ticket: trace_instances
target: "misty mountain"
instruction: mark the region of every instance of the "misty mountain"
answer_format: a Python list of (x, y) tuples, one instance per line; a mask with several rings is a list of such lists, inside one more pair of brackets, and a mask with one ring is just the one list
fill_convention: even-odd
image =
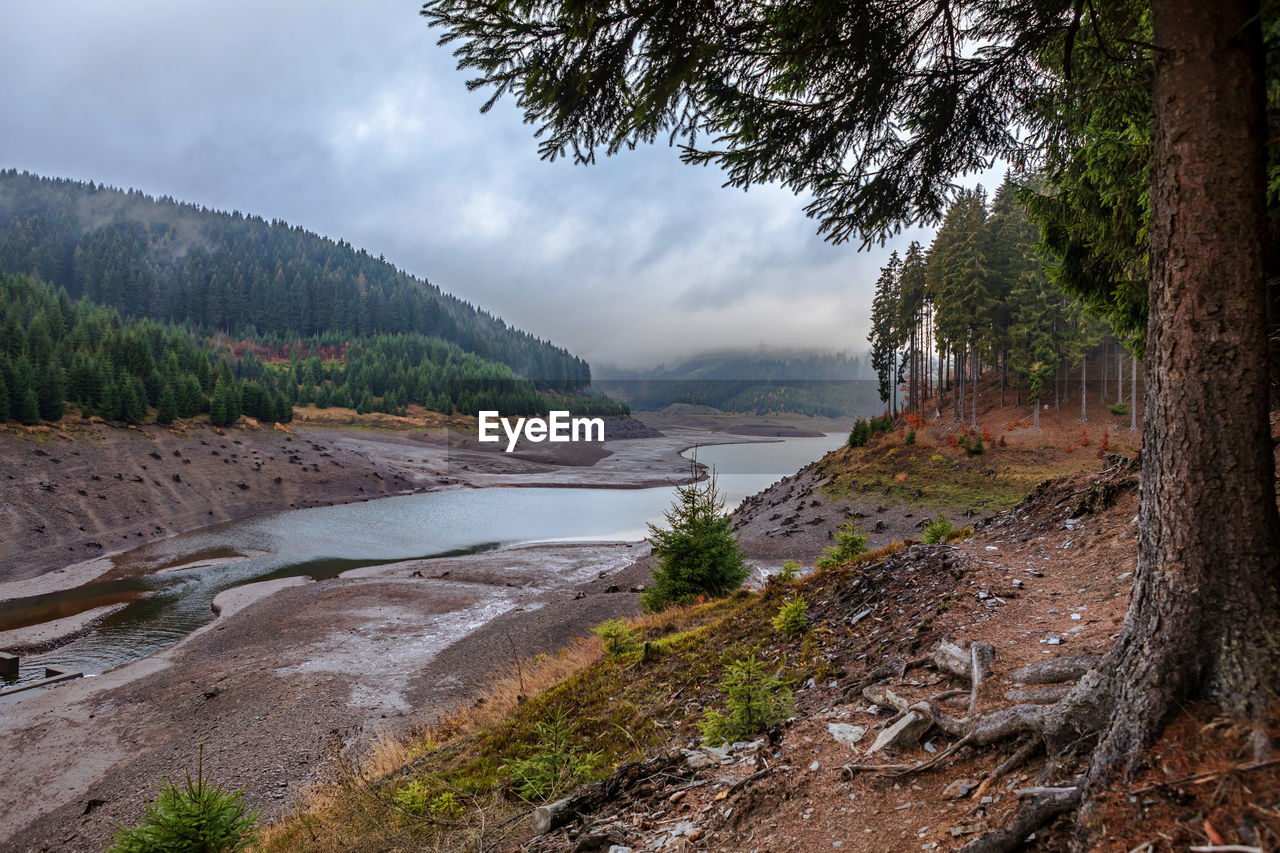
[(187, 325), (211, 333), (284, 342), (296, 338), (409, 334), (439, 338), (487, 361), (500, 363), (543, 387), (565, 391), (583, 388), (592, 380), (589, 365), (564, 349), (530, 335), (365, 251), (283, 222), (235, 212), (229, 213), (138, 192), (8, 170), (0, 172), (0, 271), (27, 274), (65, 289), (72, 299), (86, 298), (118, 309), (125, 315)]
[(727, 412), (763, 415), (779, 413), (847, 417), (878, 413), (881, 408), (874, 380), (864, 370), (863, 358), (840, 353), (746, 350), (713, 352), (695, 355), (671, 366), (663, 365), (647, 369), (628, 369), (604, 365), (596, 369), (595, 385), (610, 396), (627, 402), (635, 410), (660, 410), (676, 402), (710, 406)]

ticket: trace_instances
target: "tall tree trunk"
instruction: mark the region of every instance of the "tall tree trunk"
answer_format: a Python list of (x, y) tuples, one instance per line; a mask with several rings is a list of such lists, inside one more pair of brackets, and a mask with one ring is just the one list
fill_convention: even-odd
[[(1280, 520), (1276, 509), (1275, 468), (1268, 421), (1267, 352), (1264, 319), (1264, 123), (1261, 38), (1256, 1), (1153, 0), (1155, 54), (1150, 250), (1152, 281), (1149, 300), (1138, 566), (1128, 612), (1117, 643), (1055, 712), (1057, 744), (1072, 740), (1071, 718), (1088, 719), (1103, 732), (1089, 775), (1089, 790), (1117, 767), (1134, 768), (1157, 736), (1170, 712), (1195, 699), (1209, 699), (1227, 711), (1259, 715), (1280, 682)], [(1081, 822), (1092, 826), (1088, 809)]]
[(1107, 358), (1109, 350), (1109, 344), (1105, 343), (1101, 346), (1100, 355), (1101, 360), (1100, 369), (1100, 395), (1099, 402), (1105, 405), (1107, 397), (1108, 373), (1108, 367)]
[(972, 354), (973, 386), (973, 394), (969, 404), (971, 417), (971, 428), (977, 429), (978, 389), (978, 384), (981, 371), (981, 362), (975, 346)]
[(1005, 399), (1007, 379), (1007, 368), (1008, 352), (1006, 348), (1000, 355), (1001, 371), (1001, 379), (1000, 388), (1001, 392), (1000, 401), (1000, 407), (1004, 409), (1005, 403)]
[(1138, 405), (1137, 390), (1138, 381), (1137, 378), (1138, 371), (1136, 355), (1131, 355), (1131, 376), (1130, 387), (1131, 391), (1130, 418), (1130, 432), (1136, 432), (1137, 428), (1137, 409)]
[(1054, 404), (1055, 412), (1060, 410), (1061, 399), (1060, 392), (1060, 384), (1059, 377), (1063, 368), (1063, 364), (1060, 364), (1055, 367), (1055, 372), (1053, 381), (1054, 387), (1055, 402)]
[(1124, 401), (1124, 392), (1123, 388), (1124, 382), (1124, 368), (1123, 347), (1118, 342), (1117, 351), (1117, 392), (1116, 403), (1119, 404)]
[(1081, 372), (1081, 384), (1080, 388), (1081, 404), (1081, 417), (1080, 419), (1082, 423), (1087, 422), (1087, 394), (1086, 392), (1087, 388), (1086, 383), (1087, 357), (1082, 355)]

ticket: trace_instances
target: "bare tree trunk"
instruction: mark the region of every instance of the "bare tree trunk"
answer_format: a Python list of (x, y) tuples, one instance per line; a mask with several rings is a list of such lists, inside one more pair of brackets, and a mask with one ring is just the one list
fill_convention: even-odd
[(1032, 399), (1033, 411), (1033, 421), (1034, 429), (1038, 431), (1040, 428), (1040, 413), (1041, 403), (1039, 399)]
[[(1257, 0), (1153, 0), (1155, 57), (1150, 250), (1152, 280), (1145, 360), (1146, 377), (1138, 567), (1126, 619), (1115, 646), (1054, 713), (1054, 744), (1070, 743), (1090, 727), (1104, 733), (1093, 758), (1086, 795), (1118, 767), (1135, 768), (1170, 713), (1191, 700), (1209, 699), (1226, 711), (1261, 717), (1280, 680), (1280, 518), (1277, 514), (1273, 451), (1269, 432), (1264, 267), (1265, 252), (1263, 57)], [(1087, 807), (1081, 825), (1092, 823)]]
[(1055, 401), (1054, 406), (1055, 412), (1060, 410), (1061, 399), (1060, 394), (1060, 386), (1059, 377), (1063, 367), (1060, 363), (1055, 369), (1054, 380), (1053, 378)]
[(1122, 345), (1118, 344), (1117, 361), (1117, 392), (1116, 403), (1119, 404), (1124, 401), (1124, 392), (1123, 388), (1124, 382), (1124, 356)]
[(1082, 355), (1081, 372), (1081, 417), (1080, 419), (1082, 423), (1087, 422), (1087, 396), (1086, 373), (1087, 357)]
[(971, 426), (973, 429), (977, 429), (977, 414), (979, 393), (978, 388), (978, 384), (981, 371), (981, 363), (976, 346), (972, 352), (973, 390), (973, 394), (970, 402)]
[(1131, 432), (1136, 432), (1137, 428), (1137, 360), (1136, 355), (1131, 355), (1131, 379), (1130, 383), (1131, 395), (1130, 415), (1131, 419), (1129, 428)]
[(1100, 375), (1100, 395), (1099, 402), (1105, 405), (1107, 397), (1108, 373), (1108, 359), (1109, 346), (1105, 341), (1101, 347), (1100, 358), (1101, 356)]
[(1008, 352), (1006, 348), (1000, 356), (1001, 368), (1001, 383), (1000, 388), (1001, 392), (1000, 403), (1000, 407), (1004, 408), (1006, 401), (1005, 397), (1007, 380), (1007, 368)]

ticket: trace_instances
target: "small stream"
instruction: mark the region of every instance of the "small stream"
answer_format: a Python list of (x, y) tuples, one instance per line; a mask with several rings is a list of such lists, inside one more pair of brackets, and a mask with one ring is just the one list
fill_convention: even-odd
[[(87, 634), (51, 652), (24, 657), (21, 676), (0, 681), (0, 687), (40, 678), (46, 665), (65, 666), (92, 675), (147, 656), (174, 643), (214, 618), (210, 605), (216, 594), (247, 583), (297, 576), (326, 579), (355, 568), (412, 559), (462, 555), (517, 544), (547, 541), (635, 541), (647, 536), (647, 522), (660, 522), (673, 497), (673, 487), (642, 489), (556, 488), (480, 488), (391, 497), (360, 503), (295, 510), (213, 526), (150, 544), (115, 557), (116, 566), (128, 564), (144, 572), (135, 577), (90, 583), (74, 589), (0, 602), (0, 630), (36, 624), (110, 604), (129, 602)], [(841, 433), (821, 437), (701, 447), (697, 461), (716, 468), (719, 488), (730, 508), (842, 443)]]

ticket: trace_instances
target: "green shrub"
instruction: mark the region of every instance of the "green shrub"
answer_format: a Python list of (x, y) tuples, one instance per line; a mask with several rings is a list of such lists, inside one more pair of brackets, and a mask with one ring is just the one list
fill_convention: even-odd
[(916, 444), (917, 438), (916, 428), (912, 427), (907, 429), (904, 439), (904, 445), (912, 445)]
[(187, 773), (185, 785), (180, 787), (169, 780), (161, 781), (157, 798), (146, 806), (141, 822), (132, 828), (120, 828), (115, 835), (108, 853), (227, 853), (244, 850), (254, 839), (259, 813), (243, 803), (243, 790), (231, 791), (219, 785), (210, 784), (203, 775), (203, 743), (200, 748), (196, 778)]
[(606, 652), (611, 657), (616, 657), (631, 651), (639, 647), (639, 639), (637, 633), (626, 621), (614, 618), (606, 621), (595, 628), (594, 633), (601, 638)]
[[(740, 587), (748, 575), (737, 540), (733, 533), (729, 514), (724, 511), (724, 501), (717, 489), (714, 469), (703, 484), (695, 482), (679, 487), (673, 507), (665, 513), (668, 529), (649, 524), (650, 538), (658, 564), (653, 571), (653, 583), (642, 596), (642, 602), (649, 610), (658, 610), (673, 604), (687, 603), (702, 597), (717, 597), (725, 595)], [(691, 474), (697, 475), (696, 457), (691, 464)]]
[(806, 631), (808, 627), (807, 615), (807, 604), (803, 596), (798, 595), (782, 604), (777, 614), (771, 621), (773, 628), (787, 638), (792, 638)]
[(1129, 404), (1122, 402), (1107, 406), (1109, 412), (1116, 416), (1125, 416), (1130, 414), (1130, 409)]
[(847, 443), (849, 447), (855, 448), (865, 446), (872, 437), (873, 432), (870, 425), (866, 419), (862, 418), (858, 418), (851, 430)]
[(816, 564), (818, 569), (824, 569), (847, 562), (860, 555), (866, 551), (867, 536), (859, 531), (855, 523), (847, 522), (840, 527), (836, 537), (837, 544), (826, 548)]
[(511, 761), (504, 769), (510, 774), (512, 789), (526, 801), (547, 801), (586, 780), (601, 756), (598, 752), (585, 751), (573, 741), (574, 729), (567, 721), (565, 709), (560, 709), (546, 721), (536, 723), (533, 728), (537, 741), (528, 757)]
[(940, 512), (937, 517), (926, 524), (922, 538), (923, 542), (929, 544), (939, 544), (945, 542), (956, 530), (955, 526), (945, 517)]
[(725, 679), (719, 685), (727, 694), (727, 714), (721, 714), (713, 710), (708, 711), (699, 726), (705, 740), (713, 746), (745, 739), (763, 731), (787, 718), (792, 713), (793, 703), (791, 694), (776, 673), (766, 675), (763, 662), (757, 661), (754, 656), (731, 663), (727, 669)]
[(796, 579), (799, 575), (802, 564), (794, 560), (786, 560), (778, 572), (771, 576), (784, 583), (788, 583)]
[(442, 820), (456, 821), (465, 815), (466, 810), (451, 791), (440, 791), (434, 786), (422, 780), (414, 780), (398, 790), (393, 797), (394, 805), (406, 812), (416, 815), (423, 815)]
[(887, 433), (893, 430), (894, 420), (891, 415), (887, 413), (877, 418), (874, 418), (869, 421), (869, 426), (873, 434), (878, 433)]
[(970, 455), (979, 455), (983, 454), (985, 450), (982, 436), (979, 434), (973, 437), (970, 443), (964, 445), (967, 453)]

